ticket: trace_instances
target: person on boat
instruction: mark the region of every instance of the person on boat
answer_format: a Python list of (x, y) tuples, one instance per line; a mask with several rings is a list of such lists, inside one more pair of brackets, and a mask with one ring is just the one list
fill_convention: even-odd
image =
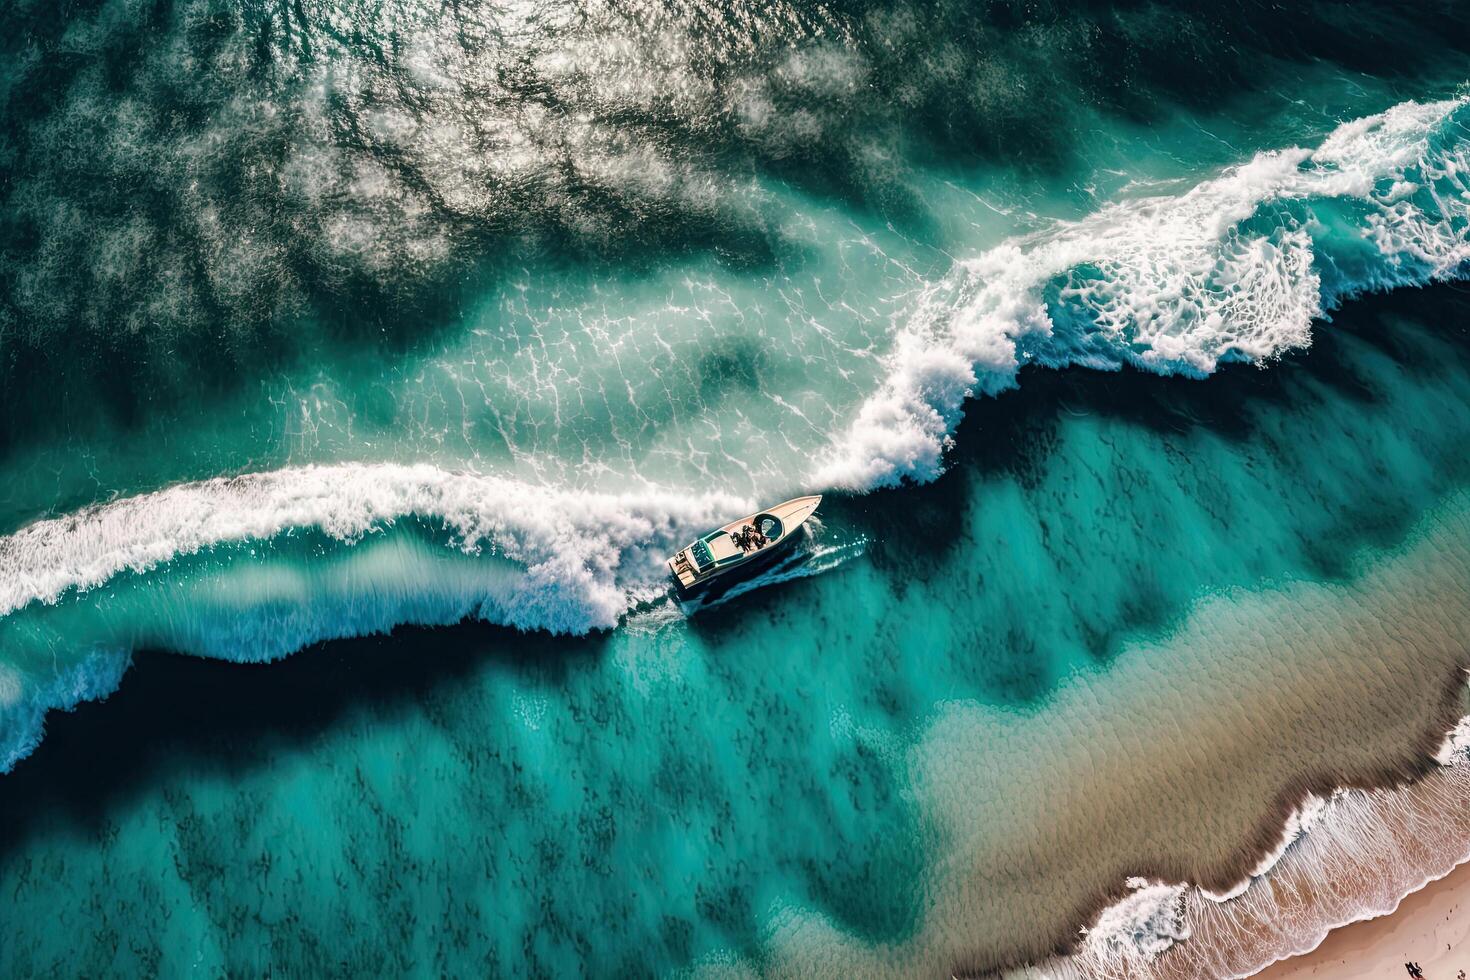
[(742, 526), (740, 530), (734, 537), (737, 544), (741, 547), (742, 551), (748, 552), (754, 550), (758, 550), (768, 542), (767, 538), (757, 527), (747, 524)]
[(747, 523), (742, 526), (738, 532), (731, 536), (744, 553), (758, 548), (764, 544), (764, 539), (758, 530)]

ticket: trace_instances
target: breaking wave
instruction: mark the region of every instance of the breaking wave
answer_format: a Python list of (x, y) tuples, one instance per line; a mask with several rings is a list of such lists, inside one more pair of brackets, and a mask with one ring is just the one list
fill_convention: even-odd
[(484, 545), (525, 567), (525, 583), (507, 625), (575, 633), (614, 625), (627, 606), (627, 589), (644, 580), (682, 534), (745, 505), (732, 497), (649, 494), (622, 496), (559, 492), (477, 474), (448, 472), (431, 466), (382, 464), (307, 467), (187, 484), (99, 506), (65, 517), (37, 522), (0, 541), (0, 616), (34, 602), (54, 602), (69, 590), (95, 587), (124, 571), (145, 572), (165, 562), (221, 543), (270, 538), (293, 528), (318, 528), (334, 539), (349, 541), (410, 515), (440, 520), (468, 550)]
[(176, 597), (190, 609), (186, 618), (148, 611), (131, 624), (89, 637), (80, 626), (66, 638), (73, 651), (26, 657), (24, 644), (9, 635), (8, 665), (0, 669), (0, 771), (6, 771), (38, 745), (45, 713), (106, 695), (116, 688), (136, 647), (157, 644), (176, 651), (237, 660), (274, 659), (321, 640), (381, 632), (402, 624), (445, 625), (472, 617), (525, 629), (577, 634), (612, 625), (659, 580), (662, 559), (694, 531), (747, 504), (718, 494), (699, 497), (650, 493), (622, 496), (562, 492), (469, 473), (387, 464), (300, 468), (180, 485), (36, 523), (0, 540), (0, 617), (60, 600), (112, 582), (125, 573), (144, 574), (224, 544), (267, 540), (312, 528), (336, 541), (352, 543), (409, 517), (441, 524), (471, 561), (470, 568), (416, 568), (411, 556), (367, 570), (366, 577), (305, 582), (287, 595), (234, 582), (219, 595)]
[(1435, 760), (1439, 767), (1412, 783), (1375, 789), (1341, 788), (1324, 798), (1310, 794), (1286, 820), (1281, 846), (1265, 857), (1257, 869), (1228, 894), (1215, 894), (1194, 885), (1129, 880), (1130, 894), (1106, 909), (1080, 934), (1078, 947), (1071, 955), (1005, 973), (1007, 980), (1089, 980), (1124, 977), (1146, 980), (1203, 976), (1238, 978), (1253, 975), (1276, 962), (1314, 950), (1335, 928), (1394, 912), (1403, 899), (1470, 860), (1465, 803), (1470, 797), (1470, 716), (1451, 730)]
[(1466, 97), (1431, 103), (1408, 103), (1341, 125), (1317, 148), (1270, 151), (1176, 196), (1151, 196), (1115, 203), (1081, 220), (1009, 242), (956, 265), (948, 277), (930, 286), (892, 346), (886, 378), (814, 472), (815, 483), (861, 490), (936, 477), (967, 398), (1009, 389), (1025, 364), (1115, 370), (1126, 366), (1203, 378), (1224, 362), (1264, 360), (1310, 343), (1311, 324), (1345, 300), (1366, 292), (1459, 277), (1470, 257), (1470, 189)]

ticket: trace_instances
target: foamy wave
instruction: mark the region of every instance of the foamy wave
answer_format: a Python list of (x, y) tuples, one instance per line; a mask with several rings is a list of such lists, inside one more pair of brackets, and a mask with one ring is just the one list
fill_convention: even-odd
[(611, 495), (552, 490), (498, 478), (431, 467), (384, 464), (306, 467), (186, 484), (94, 507), (66, 517), (36, 522), (0, 540), (0, 617), (33, 602), (54, 602), (69, 590), (92, 588), (125, 571), (144, 572), (172, 559), (224, 543), (274, 537), (292, 528), (316, 528), (336, 539), (351, 540), (407, 516), (441, 520), (468, 550), (488, 543), (500, 554), (526, 567), (524, 585), (505, 622), (516, 627), (575, 633), (614, 625), (629, 603), (628, 588), (648, 580), (657, 563), (689, 529), (709, 526), (717, 516), (739, 512), (747, 503), (728, 497), (655, 494)]
[(1082, 945), (1089, 955), (1102, 960), (1132, 962), (1156, 956), (1179, 941), (1189, 938), (1190, 933), (1183, 914), (1183, 905), (1188, 886), (1154, 882), (1136, 878), (1125, 882), (1131, 891), (1125, 898), (1105, 909), (1091, 927), (1081, 930)]
[[(1044, 233), (1007, 243), (965, 263), (928, 289), (911, 321), (897, 334), (886, 379), (817, 470), (811, 487), (870, 487), (936, 476), (966, 398), (1011, 387), (1023, 362), (1208, 374), (1224, 359), (1258, 360), (1309, 342), (1311, 321), (1353, 292), (1458, 275), (1470, 255), (1470, 196), (1462, 99), (1428, 104), (1408, 103), (1340, 127), (1316, 149), (1269, 152), (1177, 196), (1126, 201)], [(347, 541), (411, 515), (442, 522), (469, 551), (487, 544), (521, 570), (492, 591), (457, 584), (436, 598), (401, 595), (370, 609), (302, 610), (294, 627), (251, 636), (190, 638), (190, 649), (272, 657), (317, 639), (375, 631), (406, 621), (443, 622), (471, 613), (521, 628), (576, 632), (615, 625), (644, 588), (661, 579), (660, 560), (696, 530), (753, 504), (719, 495), (580, 493), (422, 465), (379, 464), (307, 467), (180, 485), (34, 524), (0, 539), (0, 617), (225, 543), (272, 538), (294, 528), (313, 528)], [(45, 683), (0, 676), (0, 709), (35, 713), (109, 690), (129, 651), (106, 652), (84, 683), (57, 674)], [(254, 629), (242, 614), (237, 632)]]
[(1445, 875), (1470, 858), (1461, 814), (1470, 793), (1470, 769), (1461, 761), (1420, 784), (1389, 790), (1341, 790), (1320, 805), (1313, 826), (1294, 840), (1301, 849), (1287, 881), (1271, 884), (1275, 875), (1249, 879), (1227, 901), (1191, 885), (1130, 881), (1131, 893), (1102, 912), (1071, 954), (1004, 972), (1007, 980), (1171, 980), (1184, 977), (1244, 978), (1282, 959), (1314, 950), (1333, 929), (1394, 912), (1403, 898)]
[(1087, 218), (1003, 245), (957, 265), (947, 278), (932, 285), (896, 340), (885, 381), (815, 470), (816, 483), (860, 489), (935, 478), (967, 397), (1009, 389), (1024, 363), (1115, 369), (1129, 365), (1161, 373), (1207, 376), (1224, 360), (1258, 361), (1309, 344), (1311, 323), (1347, 297), (1367, 291), (1458, 276), (1470, 255), (1470, 185), (1463, 98), (1427, 104), (1409, 103), (1340, 126), (1314, 151), (1299, 148), (1264, 153), (1180, 195), (1132, 200), (1109, 206)]
[[(472, 616), (516, 627), (574, 634), (615, 625), (627, 609), (663, 580), (661, 560), (696, 530), (750, 506), (725, 496), (611, 495), (558, 491), (476, 474), (447, 471), (430, 466), (345, 465), (291, 469), (180, 485), (32, 524), (0, 540), (0, 617), (104, 584), (124, 572), (147, 572), (174, 560), (228, 543), (270, 539), (295, 529), (315, 528), (333, 538), (349, 542), (409, 516), (443, 523), (468, 553), (488, 547), (498, 558), (417, 577), (405, 569), (374, 568), (370, 593), (355, 578), (331, 579), (287, 595), (261, 594), (242, 603), (240, 582), (192, 603), (188, 615), (143, 634), (177, 651), (236, 660), (271, 660), (321, 640), (381, 632), (400, 624), (443, 625)], [(116, 688), (133, 652), (126, 640), (98, 643), (78, 637), (77, 659), (52, 659), (34, 669), (0, 665), (0, 772), (6, 771), (38, 745), (46, 712), (104, 696)]]
[(1441, 746), (1434, 756), (1435, 761), (1443, 766), (1459, 765), (1470, 766), (1470, 715), (1461, 718), (1454, 728), (1447, 733)]
[(1284, 824), (1278, 844), (1260, 860), (1247, 876), (1233, 887), (1222, 892), (1213, 892), (1204, 888), (1199, 888), (1199, 893), (1208, 900), (1218, 903), (1226, 902), (1241, 895), (1258, 879), (1266, 875), (1275, 867), (1290, 847), (1313, 827), (1324, 813), (1331, 799), (1335, 799), (1343, 791), (1337, 791), (1329, 798), (1310, 793), (1291, 813)]

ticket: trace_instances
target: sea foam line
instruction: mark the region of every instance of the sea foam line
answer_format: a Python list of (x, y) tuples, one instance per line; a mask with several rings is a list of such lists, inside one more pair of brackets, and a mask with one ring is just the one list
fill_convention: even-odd
[(1265, 152), (1180, 195), (1116, 202), (1083, 219), (1002, 244), (957, 266), (925, 290), (916, 310), (896, 335), (885, 379), (814, 469), (813, 483), (862, 490), (937, 477), (968, 398), (1012, 388), (1023, 364), (1118, 369), (1127, 365), (1159, 373), (1204, 377), (1226, 361), (1260, 361), (1309, 344), (1312, 324), (1347, 298), (1370, 291), (1461, 276), (1470, 257), (1470, 166), (1465, 98), (1423, 104), (1411, 102), (1339, 126), (1316, 150), (1296, 148)]
[(348, 464), (294, 468), (184, 484), (91, 507), (64, 517), (39, 521), (0, 539), (0, 617), (34, 602), (54, 602), (69, 591), (93, 588), (124, 572), (145, 572), (167, 562), (224, 543), (271, 538), (293, 528), (316, 528), (335, 539), (348, 541), (409, 516), (440, 520), (470, 551), (490, 542), (497, 553), (525, 566), (529, 588), (507, 625), (572, 633), (613, 626), (628, 604), (627, 588), (643, 580), (689, 529), (709, 526), (718, 517), (750, 508), (748, 502), (722, 495), (598, 494), (533, 487), (516, 481), (424, 465)]
[[(1332, 305), (1360, 291), (1459, 275), (1470, 253), (1470, 192), (1462, 100), (1407, 104), (1339, 126), (1315, 151), (1293, 149), (1264, 153), (1181, 195), (1123, 202), (1038, 235), (1011, 241), (962, 264), (927, 291), (916, 312), (896, 337), (888, 376), (817, 468), (808, 488), (868, 488), (936, 477), (966, 397), (1012, 387), (1022, 362), (1207, 374), (1225, 359), (1260, 359), (1309, 342), (1311, 322)], [(513, 625), (575, 631), (614, 624), (627, 605), (617, 573), (667, 550), (687, 531), (752, 505), (723, 495), (582, 493), (424, 465), (346, 464), (297, 468), (184, 484), (32, 524), (0, 540), (0, 617), (35, 601), (54, 601), (68, 590), (93, 588), (123, 571), (140, 571), (223, 542), (268, 538), (294, 527), (314, 527), (345, 541), (408, 515), (440, 519), (470, 548), (487, 541), (553, 590), (577, 586), (586, 614), (565, 619), (531, 608)], [(1356, 230), (1350, 242), (1331, 238), (1312, 211), (1345, 206)], [(1337, 281), (1325, 284), (1316, 258), (1330, 260)]]
[[(1237, 886), (1219, 894), (1192, 884), (1128, 879), (1129, 894), (1101, 911), (1090, 926), (1081, 930), (1079, 947), (1072, 955), (1005, 973), (1008, 980), (1089, 980), (1126, 977), (1141, 980), (1199, 974), (1208, 964), (1215, 974), (1241, 980), (1279, 961), (1313, 951), (1336, 929), (1394, 912), (1404, 899), (1470, 860), (1470, 837), (1450, 833), (1423, 841), (1430, 860), (1412, 869), (1402, 868), (1390, 852), (1379, 856), (1395, 870), (1394, 881), (1366, 882), (1362, 898), (1339, 914), (1320, 919), (1299, 932), (1272, 927), (1277, 900), (1268, 879), (1294, 848), (1311, 848), (1312, 854), (1301, 854), (1295, 872), (1310, 874), (1334, 855), (1347, 854), (1368, 858), (1394, 842), (1386, 823), (1412, 821), (1417, 807), (1426, 807), (1422, 821), (1433, 824), (1429, 803), (1441, 810), (1462, 810), (1470, 798), (1470, 715), (1464, 715), (1446, 735), (1432, 758), (1440, 768), (1404, 786), (1372, 789), (1338, 788), (1325, 797), (1308, 793), (1284, 820), (1280, 841)], [(1260, 906), (1242, 919), (1255, 919), (1282, 943), (1237, 960), (1237, 950), (1186, 950), (1173, 964), (1166, 959), (1194, 941), (1197, 927), (1217, 908)], [(1197, 895), (1205, 904), (1192, 904)]]
[[(287, 609), (198, 612), (163, 642), (184, 652), (241, 660), (275, 659), (317, 641), (384, 631), (407, 622), (442, 625), (472, 616), (519, 628), (571, 634), (615, 626), (627, 609), (662, 578), (662, 559), (694, 532), (752, 505), (726, 495), (598, 494), (534, 487), (517, 481), (423, 465), (345, 465), (304, 467), (189, 483), (93, 506), (60, 518), (41, 520), (0, 539), (0, 620), (36, 603), (55, 603), (68, 594), (96, 588), (125, 572), (142, 573), (216, 546), (275, 537), (293, 529), (314, 529), (348, 543), (410, 516), (441, 522), (468, 553), (487, 548), (515, 565), (509, 574), (489, 568), (473, 581), (452, 574), (439, 581), (384, 583), (374, 596), (305, 596)], [(10, 769), (40, 744), (46, 713), (107, 696), (121, 683), (138, 638), (85, 641), (67, 656), (0, 664), (0, 774)]]

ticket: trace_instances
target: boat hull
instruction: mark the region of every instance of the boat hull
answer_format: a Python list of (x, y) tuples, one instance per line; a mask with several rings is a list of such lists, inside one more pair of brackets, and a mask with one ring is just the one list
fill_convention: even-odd
[[(669, 559), (668, 565), (676, 593), (682, 599), (704, 597), (745, 579), (769, 565), (803, 535), (805, 525), (820, 503), (821, 497), (816, 495), (792, 499), (765, 510), (731, 522), (704, 535)], [(752, 529), (758, 530), (757, 543), (747, 539)]]

